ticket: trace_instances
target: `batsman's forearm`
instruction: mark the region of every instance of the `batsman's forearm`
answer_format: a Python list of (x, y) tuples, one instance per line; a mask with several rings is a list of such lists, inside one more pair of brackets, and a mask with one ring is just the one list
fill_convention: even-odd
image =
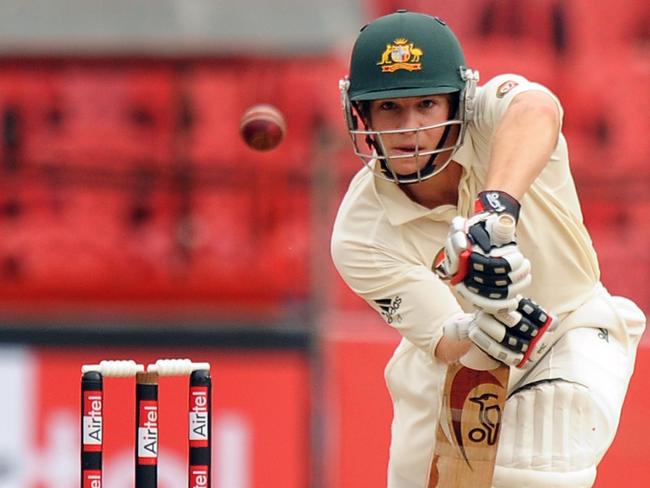
[(493, 142), (485, 189), (505, 191), (519, 201), (548, 162), (557, 143), (560, 129), (560, 113), (557, 105), (550, 95), (541, 91), (531, 91), (517, 95), (508, 108), (497, 128)]

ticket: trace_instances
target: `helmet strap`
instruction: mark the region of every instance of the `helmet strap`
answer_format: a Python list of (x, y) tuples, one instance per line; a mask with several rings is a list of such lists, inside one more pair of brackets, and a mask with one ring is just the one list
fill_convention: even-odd
[[(374, 137), (369, 134), (365, 136), (365, 143), (376, 152), (378, 156), (384, 156), (382, 147), (381, 146)], [(364, 116), (362, 111), (357, 103), (353, 103), (354, 108), (357, 113), (355, 120), (361, 119), (364, 129), (370, 131), (371, 127), (366, 120)], [(383, 172), (388, 175), (392, 178), (393, 174), (385, 164), (385, 158), (379, 158), (382, 169)]]

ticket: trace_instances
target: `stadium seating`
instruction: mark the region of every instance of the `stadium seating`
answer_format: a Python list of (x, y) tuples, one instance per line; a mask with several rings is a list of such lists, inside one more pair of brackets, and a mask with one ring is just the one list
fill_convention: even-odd
[[(562, 96), (567, 106), (565, 121), (565, 126), (568, 133), (581, 136), (592, 149), (592, 153), (597, 152), (602, 162), (602, 166), (609, 167), (614, 171), (624, 173), (634, 169), (645, 170), (650, 159), (650, 141), (647, 136), (650, 126), (650, 92), (647, 87), (650, 86), (650, 65), (620, 53), (619, 57), (608, 60), (606, 73), (602, 73), (600, 58), (588, 58), (567, 68), (566, 76), (581, 83), (564, 83)], [(590, 165), (590, 158), (583, 161), (577, 160), (578, 165)], [(589, 153), (589, 147), (584, 150)]]
[(574, 47), (574, 56), (616, 57), (624, 50), (634, 49), (642, 56), (647, 47), (650, 36), (650, 4), (643, 0), (632, 0), (619, 4), (615, 4), (608, 2), (596, 2), (589, 0), (572, 0), (564, 2), (569, 27), (568, 31), (569, 41)]
[[(610, 181), (611, 190), (601, 190), (599, 199), (594, 193), (588, 198), (584, 198), (583, 213), (601, 264), (601, 270), (604, 284), (614, 294), (625, 296), (633, 300), (644, 310), (650, 310), (650, 286), (645, 278), (650, 267), (650, 251), (645, 245), (647, 234), (647, 224), (650, 220), (650, 203), (643, 200), (643, 184), (634, 192), (634, 186)], [(616, 190), (619, 188), (627, 188), (622, 192)]]
[(243, 90), (240, 83), (246, 84), (246, 79), (236, 70), (221, 69), (217, 66), (196, 66), (186, 76), (184, 82), (185, 97), (187, 98), (187, 108), (190, 122), (187, 135), (188, 155), (196, 166), (202, 168), (211, 168), (220, 170), (240, 167), (239, 156), (244, 148), (240, 142), (238, 121), (243, 107), (240, 96)]
[[(347, 72), (347, 57), (336, 54), (263, 59), (243, 56), (183, 61), (135, 61), (94, 60), (5, 63), (0, 69), (0, 172), (3, 190), (0, 201), (0, 229), (9, 237), (0, 244), (0, 300), (10, 289), (21, 294), (29, 289), (71, 298), (85, 296), (108, 300), (147, 300), (158, 297), (256, 304), (309, 299), (311, 288), (315, 246), (329, 232), (337, 203), (361, 162), (352, 153), (342, 117), (336, 81)], [(603, 262), (604, 273), (613, 289), (628, 290), (611, 263), (627, 259), (610, 235), (612, 214), (641, 225), (646, 215), (621, 204), (613, 214), (608, 202), (616, 197), (599, 194), (606, 180), (628, 185), (634, 195), (648, 174), (650, 118), (650, 67), (641, 54), (647, 45), (647, 5), (636, 2), (609, 23), (610, 7), (583, 0), (529, 2), (482, 0), (442, 0), (438, 2), (377, 0), (366, 3), (373, 16), (404, 8), (438, 15), (449, 22), (463, 43), (469, 65), (480, 70), (483, 82), (499, 73), (514, 72), (543, 83), (559, 95), (565, 109), (564, 129), (571, 152), (573, 169), (585, 201), (585, 213)], [(239, 138), (239, 120), (245, 109), (256, 103), (273, 103), (284, 113), (287, 124), (286, 140), (275, 151), (254, 152)], [(366, 307), (334, 276), (332, 301), (343, 308)], [(121, 284), (116, 293), (114, 285), (117, 276)]]
[(82, 66), (74, 65), (64, 67), (53, 74), (60, 114), (57, 137), (53, 139), (50, 148), (57, 165), (74, 168), (125, 170), (134, 162), (143, 163), (153, 166), (169, 166), (174, 125), (173, 87), (170, 70), (104, 66), (100, 65)]
[(3, 69), (0, 78), (0, 125), (2, 133), (0, 143), (0, 158), (5, 169), (34, 167), (50, 160), (52, 156), (52, 147), (58, 136), (61, 119), (61, 114), (55, 81), (50, 70), (46, 67), (22, 66), (18, 63)]

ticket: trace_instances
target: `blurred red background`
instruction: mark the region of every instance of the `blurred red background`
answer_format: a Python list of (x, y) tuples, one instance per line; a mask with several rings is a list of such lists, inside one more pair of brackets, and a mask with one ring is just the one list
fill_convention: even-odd
[[(650, 312), (650, 233), (650, 3), (638, 0), (616, 4), (603, 0), (388, 0), (288, 2), (283, 6), (252, 0), (215, 13), (216, 3), (171, 1), (146, 14), (144, 23), (130, 24), (117, 1), (102, 7), (117, 9), (95, 25), (92, 1), (68, 9), (38, 0), (28, 0), (23, 10), (36, 13), (28, 19), (16, 8), (0, 7), (0, 216), (0, 342), (26, 353), (6, 355), (7, 367), (28, 364), (40, 378), (31, 386), (16, 386), (21, 395), (37, 397), (42, 412), (76, 412), (79, 365), (85, 360), (131, 355), (138, 360), (161, 355), (203, 355), (214, 360), (216, 414), (233, 409), (254, 425), (253, 455), (244, 486), (376, 487), (384, 484), (391, 403), (383, 383), (383, 368), (398, 338), (338, 279), (328, 257), (329, 234), (339, 199), (361, 163), (352, 154), (341, 114), (337, 82), (347, 72), (347, 58), (358, 28), (372, 18), (403, 8), (435, 14), (447, 21), (463, 43), (469, 65), (480, 70), (483, 82), (498, 73), (515, 72), (545, 84), (558, 95), (565, 109), (564, 129), (586, 222), (600, 257), (604, 283), (612, 293), (625, 295)], [(618, 438), (602, 464), (597, 488), (650, 485), (645, 411), (648, 398), (642, 382), (650, 367), (648, 340), (641, 347)], [(252, 151), (238, 138), (238, 123), (243, 110), (255, 103), (274, 103), (286, 116), (288, 131), (282, 146), (265, 154)], [(10, 436), (0, 446), (0, 457), (18, 443), (32, 453), (42, 450), (47, 426), (37, 421), (20, 442)], [(8, 454), (11, 477), (45, 465), (31, 458), (27, 464)], [(113, 421), (123, 428), (116, 441), (117, 451), (128, 444), (129, 425)], [(170, 450), (183, 453), (178, 428), (170, 432)], [(34, 25), (30, 39), (15, 19)], [(136, 16), (141, 3), (127, 3), (129, 15)], [(120, 386), (114, 392), (122, 401), (131, 394)], [(106, 345), (106, 350), (83, 351), (88, 344)], [(114, 471), (131, 473), (126, 459)], [(158, 37), (137, 37), (151, 28)], [(13, 382), (7, 373), (0, 386)]]

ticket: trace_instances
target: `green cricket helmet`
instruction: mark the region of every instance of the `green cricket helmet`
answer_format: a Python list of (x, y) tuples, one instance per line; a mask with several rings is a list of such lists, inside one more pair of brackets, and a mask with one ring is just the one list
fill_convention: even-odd
[[(376, 159), (380, 162), (378, 175), (398, 183), (413, 183), (422, 181), (442, 171), (451, 160), (454, 152), (462, 145), (467, 123), (471, 118), (478, 73), (466, 68), (462, 49), (455, 35), (440, 18), (399, 9), (396, 13), (381, 17), (362, 28), (352, 51), (348, 77), (339, 82), (347, 126), (352, 139), (355, 154), (367, 165), (373, 169), (372, 161)], [(429, 126), (382, 131), (372, 130), (364, 106), (374, 100), (441, 94), (452, 94), (454, 109), (446, 122)], [(387, 157), (382, 140), (382, 134), (416, 132), (415, 152), (409, 154)], [(429, 156), (427, 164), (415, 173), (399, 176), (391, 167), (390, 160), (416, 157)], [(437, 148), (429, 150), (419, 150), (418, 137), (422, 132), (443, 127), (445, 130)], [(454, 126), (458, 128), (458, 135), (450, 141), (450, 132)], [(445, 161), (438, 161), (437, 155), (444, 152), (449, 154)]]

